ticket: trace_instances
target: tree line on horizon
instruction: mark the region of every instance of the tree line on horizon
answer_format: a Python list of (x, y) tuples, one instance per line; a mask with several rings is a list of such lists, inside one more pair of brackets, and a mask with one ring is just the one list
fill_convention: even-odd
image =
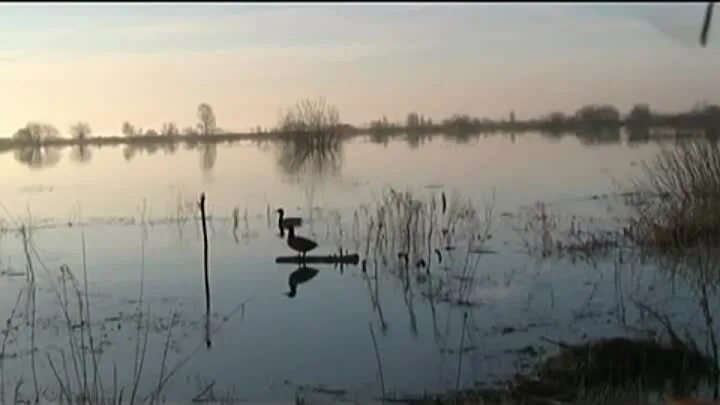
[[(55, 126), (47, 123), (30, 122), (13, 134), (12, 140), (21, 142), (25, 144), (36, 144), (61, 139), (60, 132)], [(209, 136), (224, 132), (216, 124), (215, 114), (211, 106), (205, 102), (198, 106), (197, 111), (198, 122), (195, 127), (187, 127), (183, 129), (182, 136)], [(181, 133), (173, 121), (163, 123), (160, 130), (137, 128), (126, 120), (121, 127), (121, 134), (127, 138), (137, 138), (144, 137), (153, 138), (162, 137), (167, 138), (180, 137)], [(80, 143), (89, 140), (93, 133), (91, 127), (87, 122), (80, 121), (71, 125), (69, 129), (70, 138)]]
[[(554, 138), (566, 134), (575, 134), (584, 144), (606, 144), (621, 141), (621, 124), (627, 128), (629, 143), (649, 141), (649, 128), (654, 125), (684, 124), (691, 130), (681, 132), (695, 135), (697, 127), (718, 128), (720, 109), (716, 105), (698, 104), (687, 113), (665, 114), (654, 113), (646, 103), (637, 105), (624, 117), (610, 105), (591, 105), (582, 107), (574, 114), (550, 113), (538, 119), (526, 121), (517, 120), (514, 113), (510, 113), (507, 119), (499, 121), (474, 118), (467, 115), (456, 115), (439, 122), (414, 112), (407, 115), (405, 123), (391, 123), (384, 117), (364, 129), (358, 129), (342, 123), (337, 107), (320, 98), (302, 100), (282, 114), (275, 128), (271, 130), (258, 129), (255, 134), (269, 134), (273, 137), (251, 135), (248, 139), (257, 143), (273, 142), (277, 149), (277, 165), (285, 175), (292, 176), (301, 173), (315, 174), (338, 171), (342, 160), (342, 138), (352, 130), (370, 135), (370, 142), (386, 144), (393, 135), (403, 135), (410, 148), (416, 148), (435, 135), (447, 137), (459, 143), (468, 142), (472, 136), (488, 135), (493, 129), (512, 134), (511, 140), (524, 129), (531, 129)], [(123, 137), (91, 137), (92, 131), (88, 123), (78, 122), (69, 127), (71, 138), (60, 138), (59, 131), (51, 125), (32, 123), (17, 131), (15, 139), (22, 142), (15, 143), (12, 139), (0, 139), (0, 150), (13, 150), (18, 161), (34, 168), (50, 166), (59, 161), (59, 155), (54, 145), (72, 145), (72, 157), (79, 162), (88, 162), (91, 158), (91, 144), (124, 143), (123, 156), (128, 161), (139, 153), (151, 155), (159, 151), (173, 155), (183, 142), (186, 150), (201, 150), (201, 168), (205, 171), (211, 169), (216, 158), (215, 143), (232, 141), (234, 134), (227, 134), (218, 129), (212, 107), (202, 103), (198, 110), (198, 123), (193, 127), (187, 127), (181, 133), (173, 122), (163, 124), (159, 132), (152, 129), (145, 131), (125, 121), (122, 126)], [(705, 130), (705, 135), (713, 135), (712, 131)], [(55, 138), (58, 142), (46, 142)]]
[[(561, 132), (624, 126), (635, 130), (653, 127), (689, 127), (716, 130), (720, 129), (720, 106), (714, 104), (698, 103), (688, 111), (677, 113), (663, 113), (652, 110), (649, 104), (636, 104), (624, 117), (617, 108), (608, 104), (592, 104), (583, 106), (572, 114), (553, 112), (537, 118), (518, 120), (512, 111), (506, 119), (477, 118), (466, 114), (455, 114), (438, 122), (417, 112), (408, 113), (404, 122), (397, 121), (391, 122), (384, 116), (363, 126), (355, 126), (341, 122), (337, 107), (330, 105), (322, 97), (315, 100), (307, 99), (299, 102), (291, 109), (284, 113), (275, 128), (267, 129), (258, 126), (252, 131), (257, 135), (272, 133), (283, 135), (306, 133), (324, 134), (307, 139), (328, 141), (327, 134), (353, 133), (364, 132), (375, 134), (403, 131), (410, 132), (425, 132), (444, 131), (450, 133), (465, 133), (507, 130), (511, 131), (540, 130), (551, 132)], [(153, 138), (202, 137), (228, 133), (218, 127), (213, 109), (208, 103), (201, 103), (197, 109), (197, 124), (193, 127), (187, 127), (180, 131), (174, 122), (164, 122), (159, 130), (138, 128), (126, 120), (121, 127), (121, 134), (127, 138)], [(51, 124), (31, 122), (15, 132), (11, 139), (26, 144), (37, 144), (60, 139), (60, 131)], [(70, 139), (80, 143), (91, 138), (92, 130), (88, 122), (77, 122), (69, 127)], [(281, 136), (287, 141), (288, 136)]]
[(380, 119), (371, 121), (368, 127), (369, 132), (376, 133), (397, 131), (418, 132), (442, 130), (451, 133), (463, 133), (504, 130), (542, 130), (550, 132), (579, 131), (625, 126), (632, 130), (654, 127), (673, 127), (720, 130), (720, 106), (714, 104), (698, 103), (687, 112), (673, 113), (663, 113), (652, 110), (649, 104), (636, 104), (624, 117), (616, 107), (608, 104), (595, 104), (582, 106), (573, 115), (560, 112), (553, 112), (540, 117), (526, 120), (517, 120), (514, 112), (510, 112), (508, 118), (501, 120), (473, 117), (467, 114), (456, 114), (439, 122), (435, 122), (421, 114), (414, 112), (408, 114), (404, 123), (397, 121), (392, 123), (384, 116)]

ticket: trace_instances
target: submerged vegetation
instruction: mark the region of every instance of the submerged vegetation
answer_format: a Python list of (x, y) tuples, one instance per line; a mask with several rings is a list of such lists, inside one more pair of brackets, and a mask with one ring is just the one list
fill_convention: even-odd
[[(135, 403), (141, 401), (140, 387), (149, 388), (143, 370), (147, 352), (148, 337), (150, 332), (149, 315), (143, 308), (142, 281), (136, 312), (128, 320), (136, 319), (136, 335), (135, 366), (128, 383), (121, 382), (127, 380), (121, 376), (119, 383), (117, 366), (103, 355), (112, 343), (107, 334), (107, 324), (117, 322), (99, 321), (91, 317), (91, 303), (88, 289), (84, 234), (82, 238), (82, 251), (83, 273), (82, 280), (78, 279), (68, 266), (64, 264), (57, 269), (49, 269), (38, 254), (32, 238), (32, 226), (21, 225), (20, 229), (26, 260), (25, 286), (19, 290), (15, 305), (10, 313), (3, 331), (2, 352), (0, 356), (0, 401), (16, 403), (54, 402), (72, 404), (98, 403), (105, 404)], [(49, 347), (38, 347), (36, 336), (47, 322), (40, 317), (36, 302), (40, 288), (37, 274), (44, 271), (45, 287), (54, 295), (59, 313), (50, 319), (56, 319), (57, 341), (56, 349)], [(145, 399), (157, 399), (167, 381), (174, 371), (166, 368), (167, 351), (175, 324), (174, 320), (168, 327), (167, 343), (163, 357), (153, 361), (158, 362), (162, 360), (160, 379)], [(27, 358), (30, 364), (32, 390), (29, 395), (23, 386), (22, 366), (18, 367), (17, 358)], [(38, 369), (51, 372), (57, 386), (50, 389), (49, 381), (38, 379)], [(20, 350), (11, 355), (10, 348), (20, 345)], [(22, 354), (24, 344), (30, 344), (25, 350), (29, 354)], [(112, 381), (106, 378), (112, 370)], [(8, 361), (12, 361), (14, 366), (8, 367)], [(21, 371), (20, 376), (10, 373)]]
[[(433, 306), (435, 302), (446, 302), (452, 305), (465, 306), (477, 305), (472, 295), (478, 258), (485, 253), (492, 253), (483, 249), (483, 244), (492, 237), (490, 232), (493, 218), (493, 201), (488, 203), (482, 216), (477, 213), (472, 202), (456, 194), (448, 201), (444, 193), (430, 195), (426, 201), (409, 191), (401, 192), (389, 188), (374, 204), (362, 206), (354, 215), (351, 234), (353, 247), (359, 251), (362, 258), (361, 268), (365, 274), (372, 268), (375, 285), (370, 285), (371, 294), (377, 294), (379, 288), (377, 284), (378, 268), (385, 268), (402, 283), (405, 298), (409, 300), (416, 288)], [(447, 263), (460, 259), (464, 265), (453, 268), (448, 267)], [(383, 325), (381, 309), (377, 306), (376, 310)]]

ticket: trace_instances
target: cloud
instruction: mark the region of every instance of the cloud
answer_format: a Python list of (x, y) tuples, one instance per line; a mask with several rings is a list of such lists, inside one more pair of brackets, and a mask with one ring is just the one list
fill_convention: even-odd
[[(107, 20), (107, 10), (96, 21), (86, 16), (82, 24), (70, 24), (58, 16), (56, 23), (45, 27), (19, 26), (6, 30), (6, 40), (0, 44), (0, 49), (27, 51), (56, 51), (104, 53), (185, 51), (248, 50), (260, 47), (270, 48), (327, 49), (337, 55), (362, 47), (373, 48), (369, 55), (377, 55), (380, 50), (412, 54), (421, 50), (445, 53), (471, 50), (492, 56), (510, 53), (543, 52), (549, 49), (591, 49), (626, 48), (638, 43), (658, 42), (659, 37), (644, 26), (640, 19), (620, 18), (607, 13), (596, 15), (579, 13), (573, 6), (468, 4), (451, 4), (393, 5), (381, 6), (357, 4), (344, 6), (248, 7), (211, 5), (168, 9), (167, 15), (161, 15), (157, 8), (147, 16), (136, 11), (132, 14), (128, 12), (113, 20)], [(82, 9), (86, 15), (93, 9)], [(73, 18), (81, 14), (76, 11)]]
[(651, 9), (641, 17), (659, 32), (665, 35), (670, 39), (675, 41), (679, 44), (694, 47), (699, 47), (699, 38), (705, 11), (704, 3), (699, 5), (694, 4), (695, 7), (688, 7), (682, 8), (676, 7), (672, 8), (668, 7)]
[(599, 4), (573, 8), (574, 15), (585, 17), (602, 17), (607, 20), (629, 20), (638, 22), (652, 28), (653, 32), (660, 34), (660, 38), (667, 41), (673, 46), (694, 47), (699, 47), (699, 35), (707, 3), (657, 3), (635, 4)]

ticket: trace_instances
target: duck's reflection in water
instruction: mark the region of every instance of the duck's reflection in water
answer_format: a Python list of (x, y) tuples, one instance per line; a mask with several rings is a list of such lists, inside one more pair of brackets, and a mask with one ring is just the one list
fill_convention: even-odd
[(291, 298), (295, 297), (297, 292), (297, 286), (310, 280), (318, 274), (318, 270), (306, 266), (302, 266), (294, 271), (289, 275), (288, 280), (290, 291), (285, 294)]

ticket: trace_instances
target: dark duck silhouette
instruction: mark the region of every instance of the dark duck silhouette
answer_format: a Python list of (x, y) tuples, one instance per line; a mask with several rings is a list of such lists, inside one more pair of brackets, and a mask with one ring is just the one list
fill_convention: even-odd
[(295, 235), (294, 226), (288, 226), (288, 236), (287, 243), (289, 247), (298, 252), (298, 255), (302, 254), (302, 259), (304, 263), (306, 253), (311, 250), (315, 249), (317, 247), (317, 243), (307, 238)]
[(304, 283), (312, 279), (318, 274), (318, 270), (304, 266), (303, 266), (292, 272), (289, 276), (288, 280), (290, 291), (285, 294), (289, 297), (292, 298), (296, 296), (297, 288), (298, 284)]
[(280, 235), (284, 237), (284, 229), (289, 228), (290, 226), (297, 227), (302, 226), (302, 218), (298, 217), (284, 217), (284, 211), (281, 207), (275, 211), (279, 214), (278, 223), (278, 227), (280, 231)]

